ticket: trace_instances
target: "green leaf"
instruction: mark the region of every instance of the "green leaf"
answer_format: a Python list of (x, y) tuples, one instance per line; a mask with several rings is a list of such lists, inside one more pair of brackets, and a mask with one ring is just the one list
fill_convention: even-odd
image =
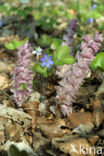
[(44, 72), (46, 73), (43, 73), (44, 77), (46, 77), (47, 79), (48, 75), (49, 77), (48, 72)]
[(43, 73), (43, 70), (40, 63), (36, 64), (34, 67), (34, 71), (40, 73), (40, 74)]
[(28, 12), (31, 12), (35, 9), (33, 7), (29, 6), (30, 7), (25, 7), (24, 10)]
[(57, 58), (59, 60), (63, 58), (68, 56), (70, 52), (70, 50), (68, 46), (62, 46), (64, 47), (59, 47), (54, 54), (54, 58)]
[(37, 81), (35, 80), (33, 80), (33, 88), (37, 87)]
[(16, 49), (20, 47), (25, 44), (25, 42), (29, 39), (27, 38), (26, 38), (22, 41), (16, 41), (18, 40), (13, 41), (13, 43)]
[(3, 5), (5, 4), (0, 4), (0, 11), (4, 12), (3, 11), (7, 8)]
[(65, 64), (71, 64), (75, 62), (75, 60), (72, 56), (68, 56), (68, 57), (62, 59), (64, 65)]
[(93, 69), (99, 69), (104, 70), (104, 52), (101, 52), (97, 54), (96, 57), (91, 63), (90, 67)]
[(53, 50), (54, 50), (61, 46), (62, 40), (58, 39), (53, 39), (53, 41), (50, 48)]
[(41, 17), (41, 13), (38, 11), (36, 12), (35, 12), (33, 16), (35, 20), (37, 20)]
[(46, 66), (44, 67), (41, 66), (41, 63), (37, 63), (35, 66), (31, 67), (30, 66), (30, 70), (31, 70), (40, 74), (43, 74), (44, 76), (45, 77), (49, 77), (47, 76), (51, 75), (51, 71), (48, 71), (47, 67)]
[(69, 54), (70, 50), (68, 46), (62, 46), (64, 47), (59, 47), (54, 54), (53, 60), (55, 65), (62, 65), (67, 64), (71, 64), (75, 62), (75, 59), (71, 56), (69, 56)]
[(18, 8), (17, 16), (23, 16), (24, 18), (25, 20), (27, 16), (27, 12), (25, 10), (19, 9)]
[(15, 7), (10, 8), (9, 13), (13, 12), (17, 12), (18, 11), (18, 7), (17, 7), (13, 6)]
[(34, 71), (41, 74), (45, 73), (47, 70), (47, 68), (46, 67), (42, 67), (41, 64), (42, 63), (37, 63), (33, 68)]
[(72, 56), (68, 56), (67, 58), (59, 59), (61, 60), (53, 59), (55, 65), (61, 65), (68, 64), (72, 64), (76, 61), (75, 60)]
[(15, 48), (12, 42), (11, 42), (7, 44), (5, 44), (5, 47), (10, 50), (15, 50)]
[(39, 46), (47, 46), (51, 44), (52, 39), (49, 35), (43, 34), (39, 40), (38, 39), (38, 43), (41, 45)]
[(24, 90), (27, 86), (27, 84), (23, 83), (22, 84), (18, 89), (19, 90)]
[(14, 50), (20, 47), (25, 44), (25, 42), (29, 39), (27, 38), (26, 38), (22, 41), (20, 41), (14, 40), (7, 44), (5, 44), (5, 47), (10, 50)]

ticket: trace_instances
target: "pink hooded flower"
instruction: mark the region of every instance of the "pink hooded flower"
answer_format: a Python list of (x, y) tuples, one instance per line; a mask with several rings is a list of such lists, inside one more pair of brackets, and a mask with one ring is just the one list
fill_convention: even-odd
[[(32, 48), (31, 48), (29, 43), (28, 42), (28, 41), (18, 49), (18, 61), (17, 66), (11, 74), (13, 75), (13, 82), (14, 80), (13, 88), (14, 96), (14, 100), (19, 108), (20, 107), (23, 105), (23, 104), (29, 97), (32, 91), (32, 85), (33, 75), (32, 71), (29, 70), (30, 60), (30, 59), (32, 52)], [(22, 84), (24, 84), (27, 86), (22, 90), (18, 89), (20, 88)]]
[(77, 62), (72, 65), (71, 66), (69, 70), (68, 69), (64, 75), (63, 79), (59, 82), (60, 86), (56, 86), (56, 90), (57, 94), (56, 99), (57, 104), (60, 104), (62, 114), (65, 115), (72, 112), (72, 104), (75, 100), (75, 96), (77, 92), (80, 87), (80, 86), (83, 82), (86, 75), (90, 69), (89, 70), (89, 66), (91, 62), (94, 58), (94, 54), (100, 49), (101, 44), (100, 44), (103, 40), (102, 35), (96, 34), (94, 40), (93, 40), (89, 37), (88, 36), (84, 37), (84, 40), (81, 45), (81, 50), (83, 50), (79, 53), (78, 51), (76, 55)]

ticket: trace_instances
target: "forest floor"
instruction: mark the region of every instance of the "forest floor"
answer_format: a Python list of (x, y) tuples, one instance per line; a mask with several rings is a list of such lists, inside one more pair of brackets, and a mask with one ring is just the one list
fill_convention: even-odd
[[(17, 62), (17, 50), (12, 51), (5, 49), (5, 44), (15, 39), (20, 40), (25, 37), (29, 35), (30, 43), (34, 48), (36, 43), (35, 43), (32, 31), (38, 31), (41, 36), (42, 29), (39, 27), (34, 25), (34, 22), (31, 16), (25, 20), (17, 19), (14, 16), (10, 17), (8, 16), (5, 24), (0, 30), (0, 111), (0, 156), (8, 156), (7, 152), (8, 152), (11, 143), (14, 143), (11, 150), (13, 150), (17, 147), (20, 156), (24, 156), (20, 150), (19, 143), (24, 149), (28, 148), (26, 149), (31, 153), (29, 156), (35, 155), (40, 156), (82, 156), (86, 155), (89, 156), (104, 155), (104, 91), (104, 86), (102, 86), (103, 78), (102, 74), (99, 70), (89, 72), (84, 82), (81, 86), (76, 97), (76, 99), (73, 105), (73, 112), (67, 115), (67, 117), (63, 117), (60, 112), (60, 108), (58, 108), (56, 114), (51, 112), (50, 107), (56, 104), (55, 99), (56, 94), (55, 87), (58, 83), (58, 79), (56, 75), (45, 78), (36, 74), (35, 73), (34, 80), (36, 84), (33, 89), (30, 99), (24, 104), (23, 112), (17, 109), (16, 105), (13, 99), (12, 86), (12, 78), (11, 73), (15, 67)], [(21, 28), (23, 24), (27, 24), (32, 26), (31, 27), (30, 31), (21, 32)], [(53, 32), (44, 32), (49, 35), (50, 33), (54, 36), (60, 35), (60, 30), (58, 30), (54, 34)], [(36, 61), (36, 57), (34, 56), (32, 57), (31, 64)], [(17, 29), (16, 25), (19, 21), (20, 25)]]

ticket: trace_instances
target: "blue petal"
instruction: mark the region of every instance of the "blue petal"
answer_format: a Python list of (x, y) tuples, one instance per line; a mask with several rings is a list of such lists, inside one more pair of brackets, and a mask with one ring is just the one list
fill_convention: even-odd
[(41, 65), (43, 68), (46, 64), (46, 62), (42, 62)]
[(4, 26), (3, 25), (3, 23), (1, 19), (0, 21), (0, 27)]
[(93, 18), (89, 18), (88, 21), (89, 23), (93, 23), (94, 21), (94, 19)]
[(49, 68), (50, 67), (50, 63), (48, 63), (50, 62), (46, 63), (46, 67)]
[(45, 58), (43, 56), (40, 60), (41, 62), (45, 61)]
[(92, 4), (94, 5), (90, 8), (93, 10), (98, 6), (96, 4)]
[(48, 59), (48, 60), (52, 60), (52, 56), (51, 55)]
[(49, 58), (47, 54), (44, 54), (44, 58), (47, 59)]
[(54, 63), (53, 61), (49, 61), (49, 62), (52, 66)]

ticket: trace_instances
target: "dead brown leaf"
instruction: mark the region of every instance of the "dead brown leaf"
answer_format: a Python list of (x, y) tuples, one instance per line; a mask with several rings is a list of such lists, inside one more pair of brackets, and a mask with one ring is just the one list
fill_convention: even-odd
[(91, 145), (95, 145), (95, 143), (99, 140), (99, 136), (95, 135), (90, 137), (89, 136), (88, 140)]
[(10, 107), (7, 107), (3, 105), (0, 105), (0, 110), (1, 114), (0, 112), (0, 117), (2, 117), (13, 120), (13, 121), (18, 123), (22, 126), (20, 127), (25, 127), (23, 128), (30, 126), (28, 125), (32, 125), (31, 124), (32, 117), (29, 115), (23, 112)]
[(100, 126), (104, 119), (104, 116), (103, 107), (100, 101), (101, 100), (96, 100), (98, 101), (94, 101), (93, 104), (93, 117), (94, 123), (98, 128)]
[(72, 132), (73, 133), (77, 133), (81, 135), (84, 135), (90, 132), (91, 132), (91, 131), (94, 127), (95, 126), (91, 123), (86, 123), (88, 124), (81, 124), (75, 128)]
[(35, 127), (36, 122), (37, 118), (37, 117), (39, 114), (39, 109), (38, 111), (39, 105), (40, 94), (37, 92), (33, 93), (32, 93), (30, 98), (28, 102), (24, 104), (24, 107), (23, 105), (25, 112), (26, 112), (30, 115), (32, 116), (32, 129), (36, 128)]
[(71, 9), (67, 10), (67, 12), (68, 12), (75, 16), (76, 14), (75, 10)]
[(33, 149), (36, 151), (40, 151), (41, 148), (46, 146), (50, 141), (50, 140), (44, 137), (39, 133), (35, 133), (33, 139)]
[(6, 44), (12, 41), (13, 40), (20, 40), (19, 36), (17, 35), (13, 36), (12, 34), (11, 36), (1, 37), (0, 38), (0, 42)]
[(94, 154), (94, 152), (91, 147), (87, 140), (88, 139), (82, 138), (80, 138), (76, 136), (65, 136), (62, 138), (56, 138), (52, 140), (52, 144), (57, 148), (58, 148), (63, 152), (71, 155), (72, 156), (86, 156), (84, 155), (90, 156), (94, 156), (97, 154)]
[(19, 137), (20, 137), (22, 132), (23, 132), (23, 128), (22, 130), (21, 125), (16, 122), (14, 122), (11, 120), (7, 118), (1, 117), (0, 118), (0, 126), (1, 124), (0, 129), (0, 145), (3, 144), (8, 140), (17, 141)]
[(85, 106), (87, 102), (88, 105), (88, 99), (93, 96), (94, 96), (95, 88), (93, 86), (89, 85), (87, 87), (81, 86), (77, 94), (77, 100), (76, 98), (77, 103), (79, 103), (84, 106)]
[(73, 128), (73, 129), (80, 125), (80, 124), (85, 125), (87, 125), (89, 123), (93, 124), (93, 120), (92, 116), (90, 112), (79, 112), (77, 113), (73, 112), (73, 113), (68, 115), (68, 118), (67, 125), (69, 128)]
[(0, 90), (2, 90), (8, 88), (10, 83), (8, 77), (7, 78), (6, 74), (0, 74)]
[(10, 65), (8, 62), (0, 61), (0, 72), (11, 72), (15, 66), (15, 64), (11, 63)]
[(59, 137), (63, 136), (63, 135), (68, 133), (71, 132), (67, 129), (63, 129), (60, 127), (63, 127), (61, 126), (66, 127), (66, 123), (65, 120), (60, 119), (58, 120), (53, 120), (55, 121), (51, 120), (48, 120), (48, 119), (44, 117), (41, 117), (37, 119), (37, 127), (41, 129), (41, 130), (44, 134), (46, 136), (50, 138)]

